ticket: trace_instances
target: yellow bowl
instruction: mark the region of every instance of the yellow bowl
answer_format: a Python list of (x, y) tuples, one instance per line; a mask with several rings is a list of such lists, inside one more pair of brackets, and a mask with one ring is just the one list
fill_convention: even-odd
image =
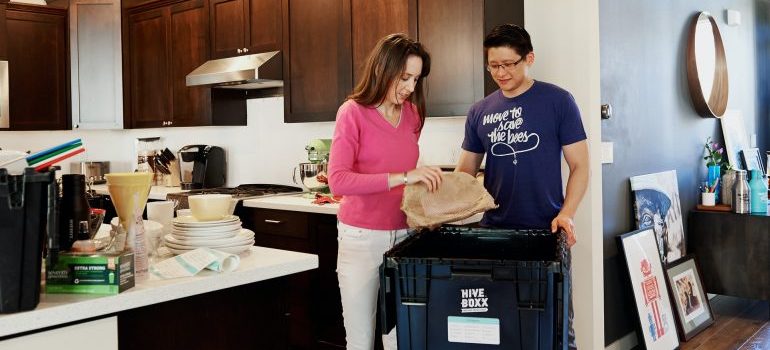
[(232, 213), (230, 208), (233, 200), (231, 195), (223, 194), (204, 194), (202, 195), (194, 195), (188, 197), (188, 203), (193, 217), (200, 221), (208, 221), (219, 220)]

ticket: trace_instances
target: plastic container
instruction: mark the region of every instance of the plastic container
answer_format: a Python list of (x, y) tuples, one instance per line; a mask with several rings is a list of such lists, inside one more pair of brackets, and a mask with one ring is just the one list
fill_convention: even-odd
[(767, 190), (766, 179), (760, 170), (751, 170), (751, 179), (749, 183), (751, 198), (750, 202), (751, 208), (751, 213), (767, 213)]
[[(40, 296), (41, 268), (43, 250), (47, 231), (55, 241), (59, 226), (55, 223), (57, 186), (51, 186), (55, 181), (55, 170), (43, 173), (37, 173), (31, 168), (27, 168), (22, 175), (10, 175), (4, 167), (0, 172), (0, 235), (0, 313), (9, 313), (34, 309), (38, 305)], [(50, 250), (56, 250), (56, 245)]]
[(478, 229), (445, 227), (440, 229), (410, 237), (385, 254), (381, 272), (380, 308), (384, 333), (388, 332), (395, 323), (398, 329), (398, 349), (424, 350), (481, 349), (551, 349), (566, 348), (567, 325), (568, 288), (564, 280), (555, 235), (547, 231)]

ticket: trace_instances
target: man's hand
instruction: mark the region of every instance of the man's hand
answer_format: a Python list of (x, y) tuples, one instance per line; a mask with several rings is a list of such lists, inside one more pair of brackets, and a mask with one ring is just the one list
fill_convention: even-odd
[(574, 232), (574, 223), (572, 218), (560, 212), (551, 222), (551, 229), (552, 233), (557, 233), (560, 228), (564, 230), (566, 234), (567, 241), (567, 245), (570, 249), (576, 242), (576, 238)]

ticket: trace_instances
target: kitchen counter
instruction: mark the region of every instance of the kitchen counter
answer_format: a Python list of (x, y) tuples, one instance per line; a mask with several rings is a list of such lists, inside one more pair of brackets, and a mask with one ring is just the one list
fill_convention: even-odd
[[(244, 200), (242, 205), (245, 207), (282, 210), (307, 212), (312, 213), (336, 215), (339, 209), (339, 204), (326, 204), (320, 205), (312, 203), (313, 199), (305, 198), (301, 195), (280, 195), (278, 196), (257, 198)], [(479, 213), (469, 218), (451, 223), (459, 225), (474, 223), (481, 220), (483, 213)]]
[[(183, 190), (179, 187), (153, 186), (152, 185), (148, 199), (156, 200), (166, 200), (166, 195), (169, 193), (187, 192), (189, 190)], [(96, 193), (105, 195), (109, 195), (108, 189), (106, 184), (92, 185), (91, 187)]]
[(249, 252), (241, 255), (240, 265), (237, 270), (229, 273), (216, 273), (206, 269), (194, 277), (162, 280), (153, 276), (147, 281), (139, 283), (134, 287), (117, 295), (51, 294), (41, 293), (41, 302), (35, 310), (4, 315), (0, 315), (0, 338), (12, 335), (116, 313), (127, 310), (136, 309), (146, 306), (266, 280), (318, 268), (318, 257), (315, 255), (253, 246)]

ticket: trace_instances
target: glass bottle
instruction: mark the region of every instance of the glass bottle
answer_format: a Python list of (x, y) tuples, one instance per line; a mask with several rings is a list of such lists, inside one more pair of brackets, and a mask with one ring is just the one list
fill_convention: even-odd
[(760, 213), (764, 214), (767, 213), (767, 189), (764, 174), (759, 170), (751, 170), (751, 180), (749, 184), (751, 195), (751, 213)]
[(69, 250), (74, 242), (78, 239), (78, 224), (82, 221), (88, 222), (89, 218), (89, 206), (86, 194), (85, 176), (81, 174), (67, 174), (62, 176), (62, 195), (60, 208), (59, 233), (59, 247), (62, 251)]
[(750, 190), (745, 170), (736, 170), (736, 175), (735, 182), (733, 188), (733, 211), (736, 213), (749, 213), (750, 209)]

